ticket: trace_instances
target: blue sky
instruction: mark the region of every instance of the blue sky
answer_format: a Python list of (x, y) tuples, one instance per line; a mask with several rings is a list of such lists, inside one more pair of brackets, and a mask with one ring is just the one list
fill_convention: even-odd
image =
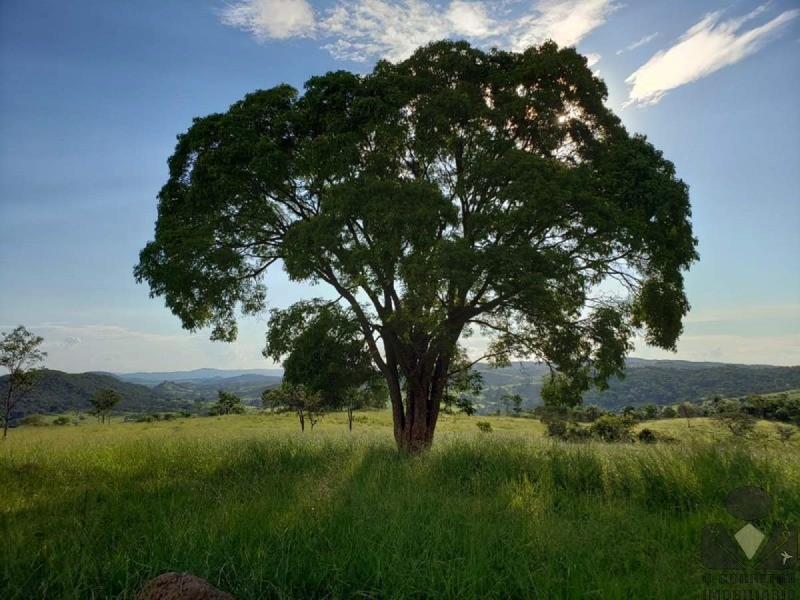
[[(792, 0), (686, 2), (583, 0), (388, 1), (310, 2), (303, 0), (140, 0), (136, 2), (25, 0), (0, 2), (0, 329), (6, 331), (20, 323), (46, 338), (49, 367), (68, 371), (109, 370), (116, 371), (270, 367), (261, 355), (266, 319), (242, 319), (240, 340), (233, 344), (211, 343), (206, 332), (183, 332), (177, 319), (131, 277), (140, 248), (152, 237), (157, 192), (167, 179), (166, 160), (193, 117), (221, 111), (250, 91), (286, 82), (300, 88), (307, 78), (334, 68), (367, 73), (377, 58), (403, 59), (418, 44), (445, 37), (467, 39), (479, 46), (518, 49), (549, 37), (587, 54), (610, 90), (609, 104), (630, 130), (644, 133), (671, 160), (690, 188), (701, 259), (687, 275), (687, 290), (692, 307), (676, 356), (637, 345), (636, 357), (800, 365), (800, 9)], [(325, 292), (289, 282), (281, 271), (272, 271), (267, 279), (272, 307)]]

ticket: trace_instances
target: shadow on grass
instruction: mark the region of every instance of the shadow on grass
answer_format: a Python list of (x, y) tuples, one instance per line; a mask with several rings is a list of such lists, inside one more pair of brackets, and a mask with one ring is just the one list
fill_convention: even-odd
[(721, 504), (728, 490), (743, 484), (760, 484), (781, 500), (780, 518), (800, 514), (798, 485), (782, 462), (740, 448), (577, 445), (487, 439), (450, 441), (419, 457), (399, 456), (389, 443), (340, 441), (319, 443), (301, 439), (246, 443), (218, 457), (213, 446), (162, 454), (163, 464), (144, 460), (128, 470), (96, 466), (85, 470), (82, 486), (61, 497), (57, 488), (47, 486), (47, 469), (13, 475), (28, 484), (26, 490), (47, 496), (31, 506), (3, 513), (1, 529), (5, 550), (0, 550), (0, 595), (4, 598), (132, 598), (145, 581), (165, 571), (185, 571), (203, 577), (241, 600), (271, 598), (524, 598), (621, 597), (631, 594), (654, 598), (696, 597), (699, 587), (699, 533), (705, 523), (720, 520)]

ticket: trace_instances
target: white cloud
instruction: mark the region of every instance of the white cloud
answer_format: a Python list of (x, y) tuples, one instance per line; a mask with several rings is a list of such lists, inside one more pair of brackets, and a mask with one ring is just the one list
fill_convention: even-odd
[(80, 337), (73, 335), (64, 338), (63, 343), (64, 348), (69, 347), (75, 346), (81, 343), (82, 341)]
[(616, 53), (617, 56), (625, 52), (631, 51), (647, 44), (655, 39), (659, 36), (659, 33), (653, 33), (653, 34), (646, 36), (635, 42), (623, 48), (619, 49)]
[(655, 104), (669, 91), (702, 78), (722, 68), (736, 63), (759, 50), (766, 43), (777, 35), (783, 26), (800, 15), (800, 9), (787, 10), (765, 24), (739, 33), (743, 25), (768, 9), (766, 3), (743, 17), (720, 21), (720, 12), (709, 14), (685, 33), (671, 48), (659, 52), (627, 78), (626, 82), (632, 86), (628, 101), (622, 106)]
[(519, 51), (531, 45), (540, 43), (547, 39), (552, 39), (561, 45), (575, 45), (596, 28), (604, 24), (611, 13), (620, 6), (609, 0), (542, 0), (536, 4), (535, 14), (526, 16), (511, 24), (513, 31), (511, 38), (513, 50)]
[(434, 40), (446, 38), (467, 39), (472, 42), (520, 51), (529, 46), (551, 39), (564, 46), (577, 44), (594, 29), (602, 25), (617, 6), (613, 0), (540, 0), (532, 4), (518, 0), (452, 0), (441, 3), (423, 0), (358, 0), (340, 3), (323, 13), (315, 12), (305, 0), (241, 0), (223, 12), (223, 23), (251, 33), (261, 40), (311, 36), (324, 41), (324, 46), (335, 58), (362, 61), (384, 58), (395, 61), (408, 57), (415, 48)]
[(222, 19), (223, 23), (250, 32), (260, 39), (284, 39), (292, 37), (305, 36), (313, 33), (315, 25), (315, 17), (313, 7), (305, 0), (245, 0), (229, 7), (223, 11)]
[(601, 60), (602, 56), (596, 53), (590, 53), (586, 55), (587, 62), (587, 66), (590, 68), (597, 64)]

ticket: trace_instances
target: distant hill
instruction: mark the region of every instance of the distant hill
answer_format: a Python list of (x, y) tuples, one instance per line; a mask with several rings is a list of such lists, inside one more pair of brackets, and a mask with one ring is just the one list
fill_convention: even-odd
[(252, 374), (247, 374), (227, 378), (216, 377), (208, 379), (203, 379), (176, 381), (164, 381), (150, 388), (154, 393), (173, 399), (178, 399), (215, 401), (219, 390), (233, 393), (252, 405), (260, 403), (261, 394), (267, 388), (280, 386), (281, 377)]
[[(66, 412), (74, 410), (87, 411), (91, 409), (90, 399), (97, 390), (104, 387), (113, 389), (122, 395), (122, 400), (116, 407), (115, 412), (146, 412), (173, 411), (183, 408), (188, 409), (193, 408), (192, 403), (183, 399), (171, 400), (163, 395), (153, 392), (150, 388), (121, 380), (111, 375), (94, 373), (70, 374), (54, 370), (44, 369), (40, 374), (40, 379), (11, 413), (12, 422), (28, 414), (39, 413), (45, 414)], [(8, 375), (0, 377), (0, 394), (6, 394)]]
[[(649, 360), (628, 358), (626, 378), (609, 380), (609, 389), (604, 391), (592, 390), (584, 396), (584, 404), (596, 404), (604, 408), (615, 410), (627, 405), (640, 406), (651, 402), (660, 405), (699, 400), (713, 394), (733, 397), (786, 391), (800, 388), (800, 367), (783, 367), (666, 360)], [(504, 393), (518, 393), (525, 398), (525, 408), (531, 408), (541, 403), (540, 391), (542, 377), (548, 374), (549, 370), (545, 365), (529, 362), (523, 362), (501, 369), (493, 370), (483, 365), (477, 365), (484, 378), (484, 390), (476, 400), (482, 412), (490, 412), (501, 407), (500, 398)]]
[[(192, 371), (117, 374), (103, 373), (70, 374), (46, 370), (41, 383), (32, 392), (28, 402), (20, 403), (13, 416), (17, 418), (32, 413), (51, 413), (90, 409), (90, 397), (99, 387), (109, 387), (120, 392), (125, 399), (119, 406), (119, 412), (154, 412), (198, 407), (197, 402), (216, 402), (218, 390), (228, 391), (241, 397), (247, 404), (258, 405), (263, 390), (280, 385), (282, 371), (277, 369), (226, 370), (214, 369), (200, 369)], [(736, 365), (723, 363), (629, 358), (626, 378), (610, 380), (610, 389), (602, 392), (592, 390), (586, 394), (584, 402), (616, 410), (626, 405), (639, 406), (652, 402), (660, 405), (699, 400), (712, 394), (735, 397), (800, 389), (800, 367), (779, 367), (759, 365)], [(540, 393), (542, 377), (550, 373), (546, 365), (523, 360), (503, 369), (492, 369), (484, 364), (475, 365), (484, 377), (484, 390), (475, 400), (481, 412), (490, 412), (501, 408), (500, 398), (506, 393), (520, 393), (525, 400), (524, 408), (532, 408), (541, 403)], [(5, 387), (4, 378), (0, 378), (0, 394)]]
[(165, 381), (177, 382), (220, 379), (228, 379), (234, 377), (262, 376), (281, 378), (283, 373), (283, 369), (257, 369), (235, 370), (225, 370), (210, 368), (202, 368), (190, 371), (154, 372), (115, 373), (114, 376), (124, 381), (153, 386)]

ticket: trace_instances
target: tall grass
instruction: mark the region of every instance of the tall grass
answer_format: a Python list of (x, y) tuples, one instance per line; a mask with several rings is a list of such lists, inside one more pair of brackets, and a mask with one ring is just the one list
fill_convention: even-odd
[(301, 436), (280, 419), (248, 416), (159, 424), (15, 431), (0, 449), (0, 598), (133, 598), (143, 582), (165, 571), (185, 571), (205, 578), (240, 600), (270, 598), (695, 598), (700, 591), (699, 534), (708, 521), (737, 525), (720, 506), (727, 492), (740, 485), (761, 485), (777, 499), (772, 519), (800, 523), (800, 454), (797, 444), (756, 446), (695, 441), (666, 445), (572, 445), (540, 438), (538, 424), (510, 419), (494, 420), (496, 434), (480, 434), (469, 419), (444, 428), (430, 453), (414, 457), (397, 455), (387, 428), (363, 425), (351, 435), (332, 425)]

